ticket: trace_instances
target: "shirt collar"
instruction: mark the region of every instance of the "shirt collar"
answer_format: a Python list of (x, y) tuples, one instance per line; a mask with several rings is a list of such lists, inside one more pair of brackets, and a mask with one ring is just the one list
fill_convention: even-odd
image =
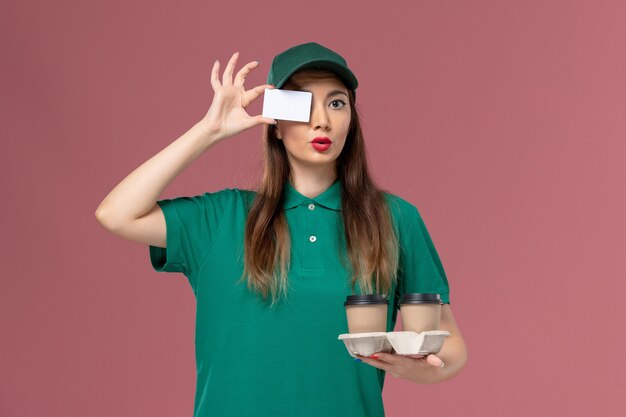
[(284, 192), (283, 207), (285, 210), (296, 207), (303, 203), (312, 201), (319, 205), (333, 210), (340, 211), (341, 207), (341, 187), (338, 179), (318, 196), (314, 198), (310, 198), (305, 196), (300, 193), (287, 181)]

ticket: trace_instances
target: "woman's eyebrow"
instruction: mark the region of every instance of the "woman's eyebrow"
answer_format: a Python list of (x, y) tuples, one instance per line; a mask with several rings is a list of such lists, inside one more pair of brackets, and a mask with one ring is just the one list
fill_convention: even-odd
[[(333, 90), (327, 94), (327, 98), (334, 95), (338, 94), (342, 94), (348, 97), (347, 93), (341, 90)], [(312, 92), (309, 90), (303, 89), (299, 91)]]

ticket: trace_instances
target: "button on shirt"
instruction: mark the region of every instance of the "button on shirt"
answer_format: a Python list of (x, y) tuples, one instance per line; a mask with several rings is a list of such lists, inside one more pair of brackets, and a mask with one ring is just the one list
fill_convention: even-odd
[[(255, 196), (253, 191), (234, 189), (157, 201), (165, 217), (167, 232), (167, 248), (149, 246), (151, 264), (156, 271), (179, 272), (186, 276), (196, 298), (195, 340), (197, 375), (194, 417), (250, 415), (279, 417), (296, 415), (300, 417), (339, 416), (384, 416), (382, 390), (385, 376), (383, 371), (354, 361), (338, 336), (348, 332), (343, 301), (351, 293), (349, 268), (341, 262), (340, 253), (346, 256), (341, 205), (341, 184), (337, 181), (315, 199), (302, 195), (288, 183), (284, 189), (283, 208), (290, 232), (291, 260), (288, 278), (289, 298), (271, 307), (239, 281), (243, 271), (243, 240), (246, 216)], [(406, 292), (440, 293), (444, 303), (449, 303), (449, 288), (443, 267), (417, 209), (411, 204), (397, 196), (385, 194), (400, 241), (401, 251), (398, 281), (390, 291), (387, 331), (394, 329), (400, 296)]]

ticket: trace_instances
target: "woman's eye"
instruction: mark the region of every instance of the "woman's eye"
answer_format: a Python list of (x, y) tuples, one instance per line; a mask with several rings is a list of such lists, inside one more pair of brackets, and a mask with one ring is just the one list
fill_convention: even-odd
[(331, 103), (332, 106), (332, 103), (336, 103), (337, 102), (342, 103), (342, 106), (338, 107), (333, 107), (336, 108), (341, 108), (347, 104), (344, 101), (340, 100), (336, 99), (338, 100), (333, 100)]

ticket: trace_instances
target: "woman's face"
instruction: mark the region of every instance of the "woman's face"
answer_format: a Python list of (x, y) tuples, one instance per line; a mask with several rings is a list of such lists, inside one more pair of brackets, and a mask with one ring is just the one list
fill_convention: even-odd
[[(338, 157), (343, 149), (350, 126), (351, 112), (347, 89), (341, 81), (331, 76), (302, 71), (293, 75), (290, 79), (298, 85), (287, 83), (282, 88), (289, 90), (308, 91), (312, 93), (311, 113), (309, 122), (300, 122), (285, 120), (278, 120), (276, 136), (283, 142), (286, 149), (290, 165), (294, 168), (317, 168), (326, 167), (334, 169)], [(316, 138), (326, 138), (330, 140), (330, 145), (324, 145), (315, 141)]]

